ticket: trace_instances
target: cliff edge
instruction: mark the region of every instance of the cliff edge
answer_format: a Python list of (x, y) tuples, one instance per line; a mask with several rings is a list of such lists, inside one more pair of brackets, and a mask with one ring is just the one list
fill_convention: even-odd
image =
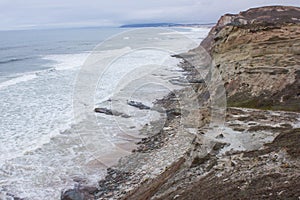
[(205, 48), (211, 55), (216, 66), (219, 70), (224, 81), (227, 94), (228, 105), (233, 106), (277, 110), (300, 111), (300, 106), (299, 102), (300, 98), (300, 8), (296, 7), (276, 6), (269, 6), (267, 7), (253, 8), (235, 15), (233, 14), (227, 14), (221, 17), (217, 24), (213, 27), (206, 39), (202, 41), (201, 46)]

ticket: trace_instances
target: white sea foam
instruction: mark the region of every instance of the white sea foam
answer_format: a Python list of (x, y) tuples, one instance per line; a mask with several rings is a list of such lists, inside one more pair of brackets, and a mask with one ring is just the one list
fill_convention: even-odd
[(18, 77), (10, 79), (10, 80), (5, 81), (1, 83), (0, 84), (0, 90), (6, 87), (17, 84), (23, 82), (31, 80), (36, 78), (38, 76), (34, 73), (30, 73), (28, 74), (22, 75)]
[(164, 35), (173, 35), (180, 34), (184, 35), (194, 41), (199, 44), (203, 38), (204, 37), (207, 35), (210, 29), (201, 27), (178, 27), (183, 30), (176, 32), (163, 32), (159, 34)]
[(57, 70), (65, 70), (77, 68), (82, 66), (84, 62), (89, 55), (89, 53), (80, 53), (76, 54), (61, 54), (47, 55), (42, 58), (42, 59), (54, 61), (56, 63), (54, 64), (49, 65)]
[[(78, 54), (65, 54), (47, 55), (41, 58), (43, 59), (53, 61), (56, 63), (46, 64), (46, 67), (51, 67), (52, 69), (59, 70), (64, 70), (77, 69), (81, 66), (82, 66), (87, 57), (88, 57), (89, 53), (82, 53)], [(20, 83), (25, 82), (32, 80), (36, 78), (40, 75), (46, 73), (53, 71), (51, 70), (40, 70), (42, 71), (37, 71), (31, 72), (24, 74), (15, 74), (14, 77), (6, 81), (2, 82), (0, 82), (0, 90), (9, 86), (15, 85)]]
[[(1, 88), (0, 93), (1, 104), (0, 109), (0, 195), (6, 191), (22, 198), (34, 200), (41, 199), (59, 199), (61, 189), (72, 187), (77, 179), (85, 180), (89, 183), (96, 183), (103, 174), (102, 165), (99, 161), (108, 161), (97, 157), (105, 154), (108, 155), (115, 143), (125, 142), (117, 135), (121, 128), (126, 129), (131, 123), (139, 128), (150, 119), (157, 116), (142, 110), (137, 112), (135, 108), (123, 106), (125, 111), (135, 115), (129, 119), (121, 118), (116, 127), (114, 122), (109, 118), (100, 118), (103, 127), (90, 127), (87, 131), (81, 123), (73, 124), (73, 91), (77, 73), (87, 57), (88, 53), (72, 54), (48, 55), (42, 59), (54, 61), (49, 67), (56, 69), (32, 73), (27, 78), (21, 77), (19, 81), (13, 80)], [(154, 76), (147, 79), (134, 80), (134, 76), (141, 64), (145, 65), (154, 64), (169, 66), (174, 69), (177, 62), (175, 58), (167, 61), (168, 53), (150, 50), (139, 50), (126, 55), (116, 60), (99, 81), (96, 97), (98, 104), (100, 99), (106, 100), (113, 94), (131, 89), (130, 80), (140, 85), (129, 98), (143, 98), (145, 104), (151, 104), (151, 100), (166, 92), (168, 88), (156, 87), (154, 93), (151, 88), (138, 81), (151, 80)], [(159, 71), (149, 71), (148, 76), (155, 74), (155, 79), (159, 75), (166, 80), (171, 71)], [(87, 146), (84, 137), (90, 140), (97, 139), (99, 146), (93, 151)], [(115, 51), (97, 52), (103, 56), (111, 56)], [(102, 135), (102, 129), (108, 130), (108, 134)], [(82, 118), (82, 123), (89, 123), (88, 119)], [(121, 82), (126, 85), (125, 89), (119, 86)], [(86, 135), (77, 134), (80, 132)], [(170, 40), (171, 45), (174, 40)]]

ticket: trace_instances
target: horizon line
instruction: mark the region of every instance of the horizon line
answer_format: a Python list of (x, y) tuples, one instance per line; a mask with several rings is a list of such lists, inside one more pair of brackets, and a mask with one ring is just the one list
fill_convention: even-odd
[[(39, 30), (51, 30), (70, 29), (78, 29), (97, 28), (121, 28), (124, 26), (129, 26), (148, 25), (154, 25), (161, 24), (177, 26), (184, 25), (186, 26), (191, 25), (212, 25), (217, 23), (215, 22), (194, 22), (186, 23), (166, 22), (148, 22), (150, 23), (144, 22), (146, 23), (140, 22), (142, 23), (127, 23), (115, 25), (102, 25), (104, 26), (98, 25), (94, 25), (70, 26), (60, 26), (56, 27), (46, 26), (45, 27), (39, 26), (34, 27), (34, 26), (26, 28), (24, 27), (20, 27), (4, 29), (0, 29), (0, 32), (11, 31), (20, 31)], [(126, 27), (129, 28), (131, 27)]]

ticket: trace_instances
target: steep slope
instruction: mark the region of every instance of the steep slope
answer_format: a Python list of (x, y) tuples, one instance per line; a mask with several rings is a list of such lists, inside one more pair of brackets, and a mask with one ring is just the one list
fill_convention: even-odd
[[(236, 15), (226, 15), (222, 17), (199, 48), (178, 56), (186, 59), (181, 67), (186, 71), (186, 76), (195, 92), (189, 93), (184, 89), (171, 93), (163, 99), (156, 102), (156, 106), (164, 108), (167, 112), (167, 118), (163, 129), (158, 131), (153, 128), (144, 128), (149, 137), (143, 139), (133, 154), (120, 160), (118, 165), (109, 169), (106, 178), (100, 181), (98, 189), (80, 188), (68, 191), (62, 200), (75, 199), (73, 195), (84, 195), (86, 199), (123, 199), (138, 200), (155, 199), (163, 200), (180, 199), (184, 200), (229, 199), (300, 199), (300, 113), (294, 112), (248, 109), (244, 107), (280, 110), (300, 111), (299, 99), (300, 85), (300, 9), (293, 7), (274, 6), (251, 9)], [(218, 70), (209, 69), (211, 60), (202, 47), (208, 51), (220, 72), (225, 85), (229, 104), (224, 125), (220, 133), (218, 126), (209, 126), (212, 111), (215, 107), (210, 106), (212, 95), (207, 88), (206, 82), (214, 83), (211, 91), (219, 91), (217, 86), (224, 84), (213, 76)], [(185, 107), (181, 105), (179, 99), (198, 98), (200, 104), (195, 106), (195, 112), (188, 112), (188, 120), (185, 121)], [(186, 129), (188, 122), (197, 122), (197, 127), (191, 130)], [(207, 72), (202, 78), (200, 70), (194, 66), (203, 66)], [(233, 108), (229, 106), (235, 106), (243, 108)]]
[(300, 25), (300, 8), (295, 7), (273, 6), (268, 7), (254, 8), (235, 15), (229, 14), (222, 16), (214, 28), (213, 27), (208, 36), (201, 44), (211, 55), (216, 66), (219, 70), (224, 81), (228, 99), (228, 106), (235, 106), (278, 110), (300, 111)]
[[(191, 144), (191, 151), (188, 155), (184, 166), (158, 190), (151, 199), (200, 199), (300, 199), (299, 185), (300, 179), (299, 173), (300, 151), (299, 113), (286, 111), (300, 111), (300, 8), (279, 6), (269, 6), (271, 7), (254, 8), (236, 15), (228, 14), (220, 18), (216, 26), (212, 28), (207, 38), (201, 43), (200, 47), (189, 52), (192, 56), (203, 52), (202, 46), (208, 51), (225, 84), (228, 105), (226, 121), (223, 133), (218, 135), (214, 128), (206, 130), (205, 127), (198, 133), (196, 142)], [(199, 94), (202, 98), (204, 91), (198, 89)], [(243, 107), (265, 109), (269, 110), (246, 109)], [(205, 149), (205, 144), (211, 144), (210, 148)], [(243, 108), (230, 108), (231, 106), (241, 107)], [(284, 111), (268, 111), (271, 110), (286, 110)]]

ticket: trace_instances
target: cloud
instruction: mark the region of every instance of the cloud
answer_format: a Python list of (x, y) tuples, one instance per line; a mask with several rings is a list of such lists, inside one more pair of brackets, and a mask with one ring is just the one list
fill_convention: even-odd
[(155, 0), (148, 1), (134, 0), (53, 0), (0, 0), (0, 29), (14, 29), (28, 27), (54, 27), (77, 26), (101, 26), (118, 25), (126, 23), (159, 22), (197, 22), (199, 23), (216, 22), (219, 17), (226, 13), (236, 13), (242, 10), (245, 10), (251, 7), (279, 4), (299, 6), (299, 0), (279, 0), (275, 1), (269, 0), (252, 1), (246, 0), (232, 0), (228, 1), (220, 0)]

